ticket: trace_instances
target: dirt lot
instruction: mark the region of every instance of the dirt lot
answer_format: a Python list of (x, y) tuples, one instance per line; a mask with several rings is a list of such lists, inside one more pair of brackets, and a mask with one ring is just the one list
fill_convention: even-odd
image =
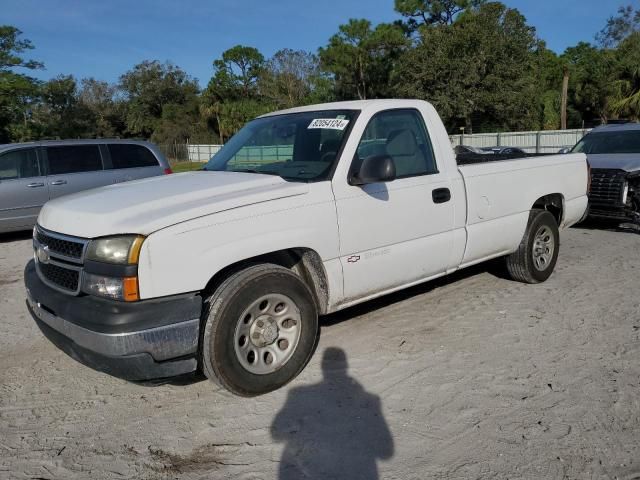
[(546, 284), (531, 286), (511, 282), (479, 268), (323, 319), (320, 344), (309, 366), (291, 385), (277, 392), (251, 400), (232, 397), (199, 378), (155, 386), (131, 384), (90, 370), (62, 354), (43, 337), (25, 309), (22, 270), (31, 253), (28, 235), (0, 237), (0, 444), (0, 478), (34, 479), (127, 478), (249, 479), (300, 478), (293, 467), (309, 478), (328, 478), (337, 470), (345, 479), (508, 478), (640, 478), (640, 234), (591, 229), (573, 229), (564, 233), (557, 271)]

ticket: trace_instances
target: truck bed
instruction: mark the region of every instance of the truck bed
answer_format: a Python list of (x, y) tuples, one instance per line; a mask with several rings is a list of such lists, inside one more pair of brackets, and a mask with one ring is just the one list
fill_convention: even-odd
[(492, 162), (517, 159), (540, 157), (554, 155), (550, 153), (530, 154), (488, 154), (466, 153), (456, 155), (456, 161), (458, 165), (467, 165), (481, 163)]

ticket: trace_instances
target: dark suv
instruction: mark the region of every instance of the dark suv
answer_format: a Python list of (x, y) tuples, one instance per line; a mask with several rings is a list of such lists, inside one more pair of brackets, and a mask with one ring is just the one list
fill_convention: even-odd
[(586, 153), (591, 169), (591, 187), (589, 216), (640, 223), (640, 123), (627, 123), (607, 125), (595, 128), (588, 134), (572, 149), (572, 153)]

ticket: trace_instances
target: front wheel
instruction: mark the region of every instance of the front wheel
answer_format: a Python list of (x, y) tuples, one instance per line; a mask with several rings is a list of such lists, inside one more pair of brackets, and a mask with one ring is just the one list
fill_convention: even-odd
[(546, 281), (552, 273), (556, 264), (559, 250), (559, 237), (558, 226), (555, 218), (549, 211), (536, 209), (531, 211), (527, 227), (517, 251), (506, 257), (506, 268), (513, 279), (521, 282), (533, 284)]
[(288, 269), (272, 264), (250, 266), (226, 279), (205, 303), (206, 314), (203, 338), (201, 363), (204, 372), (207, 377), (235, 394), (243, 396), (254, 396), (266, 393), (285, 385), (299, 374), (310, 358), (314, 348), (318, 329), (318, 318), (316, 306), (309, 288), (300, 278)]

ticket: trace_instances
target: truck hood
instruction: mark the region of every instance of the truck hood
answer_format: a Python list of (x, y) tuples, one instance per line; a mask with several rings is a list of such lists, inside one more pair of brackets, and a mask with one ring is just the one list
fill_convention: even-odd
[(603, 169), (617, 169), (624, 170), (628, 172), (640, 171), (640, 154), (598, 154), (596, 155), (592, 154), (587, 156), (589, 163), (592, 168)]
[(210, 172), (200, 171), (160, 176), (103, 187), (62, 197), (46, 203), (39, 216), (38, 223), (46, 229), (68, 235), (89, 238), (118, 234), (132, 233), (146, 235), (158, 230), (181, 222), (231, 209), (288, 197), (306, 194), (309, 189), (307, 183), (290, 183), (277, 176), (232, 172)]

